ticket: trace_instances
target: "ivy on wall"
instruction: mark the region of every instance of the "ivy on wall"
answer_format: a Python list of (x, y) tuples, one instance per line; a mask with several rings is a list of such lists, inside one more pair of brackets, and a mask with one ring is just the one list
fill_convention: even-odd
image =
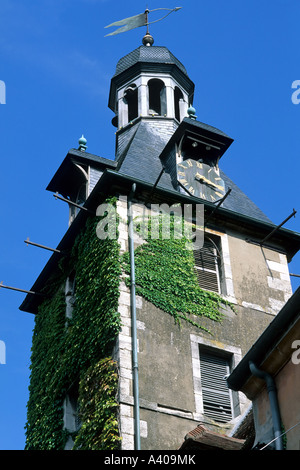
[[(228, 306), (234, 311), (233, 305), (217, 293), (206, 291), (200, 288), (194, 268), (195, 263), (192, 249), (186, 249), (193, 244), (191, 240), (183, 236), (179, 238), (177, 233), (182, 233), (178, 226), (185, 221), (179, 222), (171, 216), (169, 238), (163, 238), (161, 216), (158, 216), (160, 224), (157, 238), (151, 239), (151, 223), (158, 225), (154, 215), (149, 222), (140, 221), (139, 217), (135, 221), (136, 231), (141, 233), (145, 242), (135, 249), (135, 264), (136, 292), (157, 307), (173, 316), (175, 322), (179, 324), (183, 320), (203, 330), (208, 331), (199, 321), (204, 317), (217, 322), (223, 319), (222, 307)], [(129, 253), (124, 253), (122, 261), (122, 265), (126, 274), (130, 274), (130, 264)], [(124, 279), (129, 286), (129, 278)]]
[(105, 358), (89, 368), (80, 384), (79, 394), (80, 398), (79, 402), (80, 416), (82, 421), (82, 425), (75, 439), (74, 449), (104, 450), (111, 449), (118, 449), (120, 441), (117, 416), (118, 410), (118, 405), (116, 402), (116, 392), (118, 384), (118, 373), (116, 365), (110, 358)]
[[(118, 428), (118, 406), (117, 402), (118, 380), (116, 365), (112, 359), (112, 349), (121, 327), (118, 309), (119, 285), (123, 269), (126, 274), (130, 274), (129, 252), (121, 257), (118, 241), (109, 239), (99, 240), (95, 232), (100, 218), (89, 218), (84, 229), (77, 237), (69, 257), (62, 258), (57, 274), (48, 283), (45, 290), (46, 297), (36, 316), (32, 345), (30, 389), (26, 429), (26, 449), (49, 450), (60, 450), (64, 448), (70, 433), (64, 429), (63, 416), (63, 403), (70, 389), (75, 386), (78, 390), (81, 426), (78, 432), (72, 435), (75, 449), (96, 450), (119, 450), (121, 440)], [(221, 307), (230, 304), (219, 295), (200, 289), (194, 270), (193, 251), (186, 249), (186, 238), (176, 239), (172, 235), (170, 239), (149, 239), (135, 249), (136, 283), (136, 292), (162, 310), (172, 315), (177, 323), (184, 320), (193, 325), (205, 329), (201, 324), (201, 318), (205, 317), (218, 322), (222, 320)], [(66, 279), (72, 272), (76, 273), (76, 296), (71, 319), (66, 319), (65, 285)], [(116, 203), (115, 198), (105, 201)]]
[[(120, 317), (118, 313), (119, 284), (121, 271), (119, 257), (119, 246), (116, 240), (99, 240), (96, 235), (96, 224), (100, 219), (92, 218), (87, 221), (85, 229), (77, 238), (70, 257), (62, 260), (60, 264), (61, 272), (56, 274), (56, 281), (50, 282), (45, 293), (48, 295), (35, 318), (35, 325), (32, 346), (30, 386), (26, 430), (26, 449), (51, 450), (64, 449), (69, 434), (63, 427), (63, 402), (71, 386), (75, 384), (79, 387), (79, 400), (82, 425), (77, 436), (73, 436), (76, 448), (92, 450), (103, 449), (118, 449), (120, 440), (118, 431), (116, 395), (117, 391), (117, 376), (114, 363), (111, 358), (113, 344), (120, 329)], [(70, 274), (71, 269), (76, 271), (76, 298), (71, 319), (66, 319), (66, 306), (63, 280)], [(96, 391), (93, 404), (91, 403), (92, 389)]]

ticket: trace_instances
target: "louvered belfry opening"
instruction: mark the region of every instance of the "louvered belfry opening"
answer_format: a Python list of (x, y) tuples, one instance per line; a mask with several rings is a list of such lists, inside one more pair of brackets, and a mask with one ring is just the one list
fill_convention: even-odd
[(231, 393), (228, 388), (225, 376), (230, 373), (230, 363), (228, 358), (216, 354), (209, 351), (204, 351), (200, 349), (200, 364), (201, 382), (204, 414), (208, 417), (219, 422), (228, 422), (233, 418), (232, 407)]
[(219, 255), (216, 246), (210, 239), (206, 238), (202, 248), (198, 250), (194, 250), (194, 254), (195, 264), (194, 268), (198, 279), (199, 286), (203, 289), (220, 293), (220, 282), (219, 259)]

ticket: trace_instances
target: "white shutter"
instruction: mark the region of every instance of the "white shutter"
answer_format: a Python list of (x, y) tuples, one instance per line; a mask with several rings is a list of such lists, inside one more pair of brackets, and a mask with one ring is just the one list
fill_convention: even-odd
[(224, 377), (230, 373), (229, 361), (225, 358), (210, 352), (200, 350), (200, 367), (204, 414), (216, 421), (223, 422), (229, 422), (232, 418), (232, 408), (231, 393), (228, 388), (226, 380)]
[(213, 243), (209, 240), (205, 240), (203, 247), (199, 250), (194, 250), (195, 268), (196, 273), (199, 285), (203, 289), (213, 291), (219, 293), (220, 291), (219, 271), (217, 251)]

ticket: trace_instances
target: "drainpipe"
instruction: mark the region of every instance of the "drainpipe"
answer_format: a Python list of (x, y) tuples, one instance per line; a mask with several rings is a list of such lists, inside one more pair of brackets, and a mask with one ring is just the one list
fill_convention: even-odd
[(256, 366), (252, 361), (249, 361), (249, 367), (252, 374), (257, 377), (264, 380), (266, 383), (269, 397), (272, 419), (274, 432), (275, 442), (275, 450), (284, 450), (283, 445), (282, 438), (282, 434), (280, 413), (277, 396), (276, 386), (274, 381), (271, 375), (266, 372), (259, 369)]
[(135, 279), (134, 243), (133, 219), (132, 208), (132, 201), (136, 188), (136, 184), (134, 183), (128, 198), (128, 236), (130, 260), (131, 290), (130, 294), (131, 296), (131, 301), (132, 345), (132, 356), (133, 378), (134, 413), (134, 438), (135, 450), (140, 450), (140, 431), (139, 400), (139, 387), (137, 345), (137, 334), (136, 311)]

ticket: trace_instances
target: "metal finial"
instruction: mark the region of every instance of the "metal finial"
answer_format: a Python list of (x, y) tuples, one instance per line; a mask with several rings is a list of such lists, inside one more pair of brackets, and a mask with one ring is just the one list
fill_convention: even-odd
[(153, 36), (148, 33), (145, 33), (147, 34), (143, 37), (142, 42), (144, 46), (152, 46), (154, 42)]
[(197, 119), (196, 112), (195, 108), (191, 105), (190, 106), (187, 111), (189, 116), (189, 118), (196, 120)]
[(78, 144), (79, 142), (79, 150), (84, 151), (87, 149), (87, 142), (86, 138), (82, 135), (83, 136), (79, 139)]

